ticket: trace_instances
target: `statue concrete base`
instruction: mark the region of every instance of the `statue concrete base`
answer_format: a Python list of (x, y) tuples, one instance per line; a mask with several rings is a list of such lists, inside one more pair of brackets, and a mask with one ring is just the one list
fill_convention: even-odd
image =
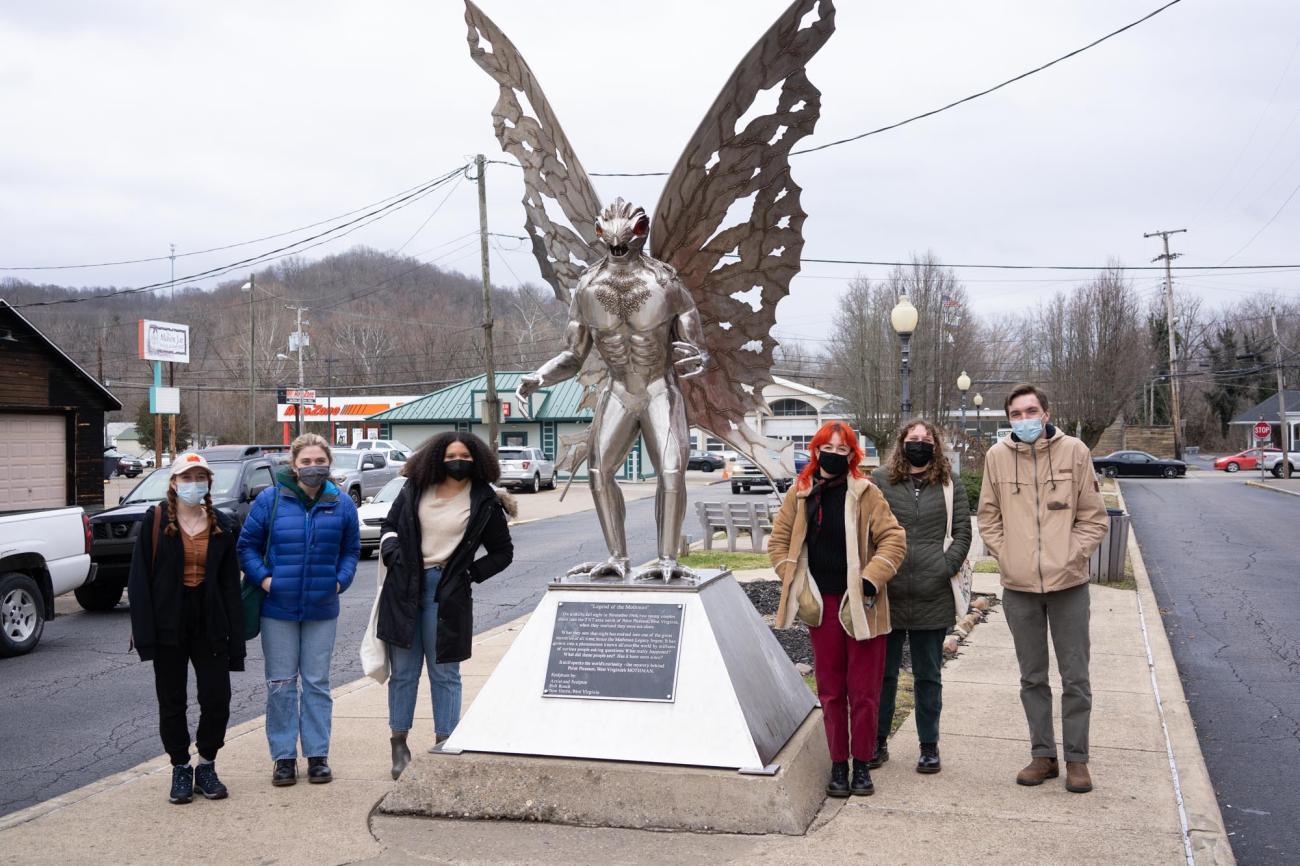
[(495, 819), (637, 829), (727, 833), (804, 835), (823, 803), (830, 762), (820, 709), (813, 711), (774, 758), (780, 769), (773, 775), (749, 775), (718, 769), (655, 764), (475, 753), (418, 755), (378, 808), (384, 814), (459, 819)]

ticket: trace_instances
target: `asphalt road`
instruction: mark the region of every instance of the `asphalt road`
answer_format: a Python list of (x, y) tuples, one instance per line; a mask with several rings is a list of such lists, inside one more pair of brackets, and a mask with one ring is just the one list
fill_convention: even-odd
[(1294, 862), (1300, 847), (1300, 796), (1296, 785), (1300, 767), (1300, 570), (1300, 499), (1244, 486), (1249, 473), (1231, 475), (1211, 470), (1191, 473), (1186, 479), (1122, 480), (1122, 488), (1155, 590), (1213, 784), (1238, 862), (1245, 865)]
[[(124, 603), (107, 613), (86, 613), (70, 595), (57, 599), (58, 616), (48, 623), (38, 649), (27, 656), (0, 660), (0, 815), (18, 810), (139, 764), (161, 753), (151, 667), (127, 651), (130, 630), (129, 607)], [(558, 570), (581, 561), (603, 559), (607, 555), (593, 511), (586, 511), (525, 524), (512, 529), (516, 557), (510, 569), (475, 588), (475, 629), (477, 634), (530, 612)], [(363, 676), (357, 652), (374, 596), (377, 562), (363, 560), (352, 588), (344, 594), (332, 669), (332, 684), (341, 685)], [(232, 674), (232, 725), (264, 714), (265, 698), (260, 640), (249, 642), (246, 672)], [(643, 562), (656, 555), (652, 498), (627, 503), (627, 534), (632, 562)], [(691, 489), (691, 500), (732, 498), (724, 486)], [(686, 533), (699, 537), (693, 507), (685, 522)], [(197, 708), (191, 707), (191, 730), (197, 723)]]

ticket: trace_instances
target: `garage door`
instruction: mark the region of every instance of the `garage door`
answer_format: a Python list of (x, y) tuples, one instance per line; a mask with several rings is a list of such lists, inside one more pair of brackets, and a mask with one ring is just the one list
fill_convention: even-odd
[(58, 507), (67, 505), (66, 461), (66, 422), (61, 415), (18, 415), (0, 414), (0, 511), (45, 507)]

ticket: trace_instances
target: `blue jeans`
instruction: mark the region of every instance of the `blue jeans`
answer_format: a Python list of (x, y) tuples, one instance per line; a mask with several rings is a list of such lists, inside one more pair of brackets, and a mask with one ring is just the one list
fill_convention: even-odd
[[(261, 637), (268, 691), (267, 696), (266, 729), (271, 756), (275, 760), (296, 758), (299, 738), (305, 757), (328, 757), (332, 716), (332, 698), (330, 688), (330, 666), (336, 635), (337, 619), (302, 621), (289, 621), (261, 617)], [(298, 682), (300, 677), (302, 682), (301, 693)]]
[(392, 644), (388, 645), (391, 668), (388, 696), (391, 731), (404, 732), (411, 730), (422, 667), (427, 667), (430, 682), (435, 734), (439, 739), (450, 735), (460, 718), (462, 687), (458, 663), (437, 664), (436, 660), (437, 610), (436, 594), (442, 569), (435, 567), (425, 572), (419, 614), (410, 649), (405, 649)]

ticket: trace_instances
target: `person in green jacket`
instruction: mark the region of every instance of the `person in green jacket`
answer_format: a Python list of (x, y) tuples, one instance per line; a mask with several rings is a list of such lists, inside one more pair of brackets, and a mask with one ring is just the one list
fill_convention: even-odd
[(919, 773), (938, 773), (941, 768), (938, 746), (942, 694), (941, 671), (944, 638), (958, 616), (950, 579), (958, 572), (968, 552), (972, 538), (969, 508), (964, 487), (953, 490), (952, 543), (945, 549), (948, 521), (945, 486), (955, 484), (950, 465), (942, 450), (939, 430), (927, 420), (916, 418), (902, 425), (887, 461), (872, 474), (907, 536), (907, 556), (889, 586), (893, 629), (888, 638), (875, 759), (875, 767), (889, 760), (886, 738), (891, 728), (904, 643), (909, 641), (915, 696), (916, 725), (920, 743), (920, 756), (916, 768)]

